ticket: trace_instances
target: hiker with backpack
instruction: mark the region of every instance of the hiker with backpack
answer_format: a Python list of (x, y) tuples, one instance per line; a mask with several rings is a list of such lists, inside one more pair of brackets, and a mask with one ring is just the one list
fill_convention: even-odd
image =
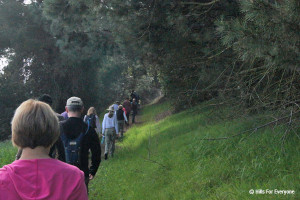
[[(99, 139), (95, 130), (95, 129), (89, 126), (82, 121), (81, 115), (84, 109), (82, 100), (77, 97), (72, 97), (67, 100), (66, 106), (66, 110), (68, 114), (68, 119), (60, 123), (60, 130), (61, 132), (60, 137), (64, 145), (64, 149), (59, 149), (65, 152), (65, 161), (70, 164), (76, 166), (84, 172), (85, 177), (85, 181), (87, 189), (89, 181), (93, 179), (97, 171), (100, 164), (101, 158), (101, 151)], [(89, 149), (91, 152), (91, 164), (89, 168)]]
[(88, 198), (86, 187), (84, 181), (84, 173), (76, 167), (67, 164), (56, 159), (52, 159), (49, 155), (50, 148), (60, 136), (58, 120), (56, 115), (49, 105), (40, 101), (31, 99), (22, 103), (16, 110), (11, 124), (12, 134), (12, 144), (23, 150), (20, 159), (13, 162), (0, 168), (0, 200), (34, 199), (61, 200), (87, 200)]
[(101, 131), (101, 125), (99, 119), (98, 115), (97, 117), (96, 109), (94, 107), (90, 107), (87, 113), (88, 114), (84, 116), (84, 120), (83, 121), (91, 127), (95, 129), (98, 135), (100, 135)]
[(130, 103), (128, 96), (123, 103), (123, 107), (125, 108), (126, 112), (126, 117), (128, 121), (127, 125), (129, 125), (129, 118), (131, 110), (131, 101)]
[(116, 113), (112, 104), (112, 106), (109, 107), (108, 112), (104, 116), (102, 124), (102, 134), (104, 134), (105, 138), (105, 152), (104, 156), (106, 161), (108, 159), (108, 155), (109, 153), (112, 158), (114, 153), (115, 147), (115, 141), (119, 134), (118, 126), (117, 121)]
[(133, 89), (130, 95), (131, 99), (130, 101), (132, 104), (133, 100), (134, 98), (136, 102), (139, 106), (140, 102), (140, 97)]
[(121, 105), (119, 105), (119, 107), (117, 111), (116, 112), (117, 117), (118, 129), (119, 133), (121, 133), (121, 138), (123, 137), (124, 127), (124, 120), (127, 124), (128, 121), (124, 110), (123, 111), (123, 106)]
[(62, 114), (61, 112), (61, 115), (64, 119), (65, 120), (69, 119), (68, 118), (68, 114), (65, 110)]
[(135, 123), (135, 116), (137, 115), (138, 109), (138, 102), (137, 104), (135, 97), (132, 101), (131, 105), (132, 111), (132, 124)]
[(119, 107), (120, 103), (121, 102), (117, 101), (112, 105), (115, 111), (117, 111)]

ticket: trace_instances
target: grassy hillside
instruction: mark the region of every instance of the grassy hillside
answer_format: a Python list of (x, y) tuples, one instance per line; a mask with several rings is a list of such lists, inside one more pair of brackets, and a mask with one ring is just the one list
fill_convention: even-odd
[[(132, 127), (126, 134), (123, 141), (118, 143), (118, 147), (114, 158), (102, 162), (96, 177), (90, 184), (90, 199), (118, 199), (164, 199), (230, 199), (300, 199), (300, 158), (299, 154), (300, 148), (299, 139), (292, 133), (283, 147), (280, 138), (286, 127), (278, 126), (273, 130), (269, 128), (260, 130), (250, 136), (248, 134), (228, 140), (216, 141), (204, 141), (199, 139), (207, 137), (220, 137), (234, 134), (246, 129), (254, 127), (267, 121), (266, 116), (247, 117), (239, 119), (222, 119), (218, 117), (231, 112), (229, 108), (221, 109), (218, 116), (211, 112), (213, 109), (203, 105), (165, 118), (160, 121), (156, 121), (164, 116), (170, 108), (168, 103), (149, 106), (143, 109), (143, 114), (138, 120), (145, 122)], [(0, 143), (0, 166), (13, 161), (16, 150), (12, 148), (10, 142)], [(283, 195), (249, 194), (249, 189), (296, 190), (296, 195)]]
[[(283, 154), (280, 138), (285, 127), (277, 126), (275, 130), (267, 129), (261, 130), (247, 137), (247, 135), (224, 141), (204, 141), (199, 139), (209, 136), (214, 137), (229, 135), (254, 126), (263, 123), (263, 118), (257, 119), (249, 118), (230, 120), (214, 118), (209, 108), (202, 109), (203, 105), (181, 113), (170, 116), (158, 122), (154, 118), (169, 109), (169, 105), (166, 103), (147, 107), (143, 111), (142, 121), (148, 121), (143, 124), (130, 129), (126, 134), (124, 141), (120, 143), (115, 158), (103, 161), (96, 178), (90, 184), (90, 199), (225, 199), (299, 199), (300, 183), (300, 160), (299, 153), (300, 147), (299, 139), (292, 135), (284, 146), (285, 150)], [(297, 195), (249, 195), (249, 189), (295, 190)], [(230, 112), (225, 108), (222, 112)]]
[(4, 142), (0, 142), (0, 167), (2, 167), (2, 166), (10, 163), (14, 161), (15, 160), (15, 156), (17, 152), (17, 149), (13, 147), (11, 141), (6, 141)]

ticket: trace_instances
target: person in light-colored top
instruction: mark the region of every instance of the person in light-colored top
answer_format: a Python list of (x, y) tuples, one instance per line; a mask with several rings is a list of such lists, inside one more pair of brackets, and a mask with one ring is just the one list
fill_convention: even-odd
[(12, 163), (4, 166), (0, 170), (0, 200), (30, 200), (34, 199), (61, 200), (73, 200), (77, 199), (86, 200), (88, 199), (86, 187), (84, 181), (84, 173), (76, 167), (49, 157), (50, 148), (59, 137), (59, 129), (58, 120), (54, 112), (49, 105), (42, 102), (30, 99), (24, 102), (17, 108), (12, 121), (12, 141), (13, 145), (23, 149), (20, 159)]
[(104, 156), (106, 161), (108, 157), (108, 153), (113, 157), (114, 152), (115, 148), (115, 140), (118, 136), (119, 135), (117, 119), (115, 110), (114, 110), (113, 106), (110, 106), (108, 110), (109, 112), (105, 114), (103, 119), (102, 126), (102, 134), (104, 134), (105, 138), (105, 152)]
[(89, 121), (89, 125), (96, 130), (97, 134), (100, 135), (101, 131), (101, 126), (100, 121), (95, 108), (94, 107), (90, 107), (87, 113), (88, 114), (84, 116), (84, 120), (83, 121), (88, 124)]
[(120, 103), (121, 102), (117, 101), (112, 105), (115, 112), (116, 111), (117, 111), (119, 107)]

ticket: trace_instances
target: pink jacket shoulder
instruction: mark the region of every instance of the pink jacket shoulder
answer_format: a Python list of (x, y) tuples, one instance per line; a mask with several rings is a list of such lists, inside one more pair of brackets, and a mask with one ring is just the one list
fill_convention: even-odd
[(85, 200), (88, 199), (86, 188), (84, 181), (84, 174), (78, 168), (54, 159), (33, 159), (31, 160), (19, 160), (7, 165), (0, 169), (0, 200), (15, 199), (15, 200), (22, 199), (26, 200), (33, 199), (71, 199), (81, 199)]

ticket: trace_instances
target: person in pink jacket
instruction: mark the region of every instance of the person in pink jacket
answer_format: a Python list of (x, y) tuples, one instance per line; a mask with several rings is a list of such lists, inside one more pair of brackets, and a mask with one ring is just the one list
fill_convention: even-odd
[(50, 148), (59, 137), (59, 129), (58, 120), (53, 110), (45, 103), (31, 99), (24, 102), (18, 107), (12, 121), (12, 141), (14, 145), (23, 150), (20, 159), (10, 164), (3, 166), (0, 170), (0, 200), (59, 200), (73, 200), (77, 199), (84, 200), (88, 199), (86, 187), (84, 181), (84, 173), (76, 167), (70, 165), (49, 157)]

